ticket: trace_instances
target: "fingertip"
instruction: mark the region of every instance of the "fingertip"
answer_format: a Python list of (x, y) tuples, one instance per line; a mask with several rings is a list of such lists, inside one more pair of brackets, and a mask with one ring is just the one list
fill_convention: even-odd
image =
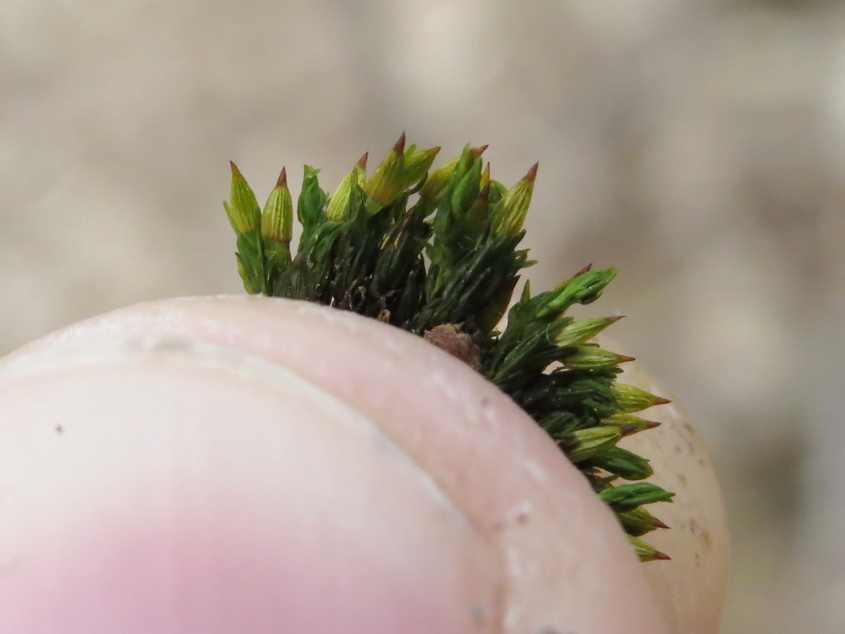
[[(382, 435), (421, 469), (485, 544), (469, 569), (475, 570), (464, 594), (450, 590), (463, 617), (472, 614), (472, 627), (531, 632), (551, 628), (589, 632), (665, 632), (640, 568), (612, 514), (601, 504), (576, 468), (566, 461), (551, 441), (511, 400), (469, 368), (417, 337), (349, 313), (298, 302), (262, 298), (218, 297), (181, 299), (133, 307), (81, 324), (30, 348), (28, 354), (45, 347), (129, 337), (165, 337), (205, 343), (236, 350), (293, 373), (376, 424)], [(420, 524), (408, 528), (406, 548), (426, 532)], [(334, 472), (358, 496), (370, 490)], [(386, 516), (368, 519), (389, 527), (394, 520)], [(342, 516), (369, 516), (360, 508)], [(469, 565), (465, 559), (449, 555), (463, 567)], [(414, 569), (417, 559), (410, 558), (405, 565)], [(253, 432), (242, 428), (239, 432), (251, 438)], [(596, 607), (614, 604), (613, 611)], [(495, 565), (486, 560), (492, 550)], [(383, 609), (380, 602), (370, 612)]]
[(420, 468), (367, 417), (298, 375), (241, 351), (201, 342), (147, 339), (90, 343), (77, 350), (55, 350), (5, 376), (0, 385), (0, 485), (26, 506), (5, 507), (0, 526), (16, 525), (15, 539), (4, 543), (0, 558), (11, 563), (0, 589), (0, 631), (243, 632), (313, 631), (451, 633), (494, 631), (502, 590), (500, 557)]

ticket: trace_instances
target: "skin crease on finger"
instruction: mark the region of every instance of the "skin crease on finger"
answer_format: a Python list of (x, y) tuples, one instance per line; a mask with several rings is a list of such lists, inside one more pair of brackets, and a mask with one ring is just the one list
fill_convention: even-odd
[[(55, 474), (54, 491), (45, 483), (45, 501), (64, 496), (123, 501), (115, 507), (104, 502), (93, 512), (68, 511), (49, 518), (39, 511), (20, 539), (38, 539), (38, 574), (50, 576), (56, 561), (73, 567), (94, 558), (82, 583), (73, 583), (76, 597), (119, 570), (110, 570), (109, 547), (123, 553), (142, 543), (150, 559), (187, 567), (183, 577), (219, 578), (202, 566), (239, 566), (238, 595), (220, 603), (259, 620), (279, 618), (270, 595), (292, 609), (316, 600), (329, 611), (381, 616), (391, 600), (405, 620), (381, 630), (370, 623), (357, 630), (346, 621), (342, 631), (472, 631), (613, 633), (666, 631), (637, 563), (613, 518), (543, 432), (505, 396), (460, 362), (407, 333), (351, 314), (308, 304), (263, 298), (219, 297), (174, 300), (133, 307), (69, 327), (12, 355), (0, 367), (0, 411), (17, 413), (0, 417), (0, 456), (24, 442), (28, 453), (23, 468)], [(67, 483), (53, 470), (56, 450), (39, 444), (73, 437), (69, 429), (40, 442), (29, 429), (52, 417), (76, 416), (74, 425), (87, 430), (90, 479)], [(304, 445), (291, 420), (320, 420), (326, 430), (338, 424), (320, 408), (329, 400), (370, 431), (369, 443), (325, 431)], [(178, 590), (172, 574), (154, 585), (161, 568), (140, 570), (137, 588), (131, 585), (137, 562), (127, 564), (118, 605), (143, 605), (143, 592)], [(116, 451), (134, 455), (133, 436), (152, 454), (168, 451), (172, 461), (163, 467), (107, 457), (109, 433)], [(49, 369), (60, 358), (104, 347), (104, 360), (64, 374)], [(126, 357), (126, 340), (159, 341), (179, 341), (179, 351), (135, 352), (131, 362), (108, 360), (109, 355)], [(233, 358), (256, 359), (279, 372), (262, 373), (265, 401), (254, 396), (255, 387)], [(310, 500), (313, 481), (338, 492), (350, 509), (322, 508)], [(289, 455), (310, 456), (308, 477), (272, 477)], [(6, 465), (0, 489), (24, 505), (31, 495)], [(328, 579), (356, 599), (353, 607), (332, 606), (338, 594), (320, 595), (320, 578)], [(380, 550), (367, 550), (348, 523), (365, 516)], [(205, 536), (186, 561), (179, 561), (179, 535), (190, 529)], [(129, 520), (133, 509), (148, 510), (154, 492), (163, 493), (171, 505)], [(208, 491), (183, 498), (170, 490), (178, 483), (189, 488), (206, 479)], [(247, 590), (262, 579), (274, 590), (256, 592), (267, 601), (250, 607)], [(404, 457), (368, 468), (376, 447), (390, 447), (390, 455)], [(400, 520), (373, 502), (402, 497)], [(237, 479), (218, 469), (221, 462), (250, 465)], [(198, 615), (177, 606), (158, 615), (189, 621)], [(362, 592), (377, 577), (388, 579), (383, 597)], [(103, 396), (76, 404), (73, 395), (95, 386)], [(240, 351), (226, 364), (205, 348)], [(310, 390), (323, 394), (303, 404), (289, 395)], [(308, 578), (314, 587), (290, 584), (291, 569)], [(184, 483), (171, 472), (182, 470), (192, 464), (194, 479)], [(341, 529), (340, 537), (310, 531), (309, 521), (327, 530)], [(145, 631), (191, 631), (192, 626), (148, 627)], [(437, 529), (432, 506), (451, 519)], [(431, 569), (445, 574), (428, 594)], [(160, 356), (182, 358), (165, 373)], [(228, 592), (226, 584), (206, 590), (208, 598)], [(380, 495), (382, 486), (398, 487), (401, 482), (408, 490)], [(216, 435), (203, 434), (205, 420), (214, 421)], [(175, 389), (186, 373), (197, 383)], [(410, 550), (397, 570), (394, 564), (404, 546)], [(281, 492), (267, 484), (268, 480), (288, 482)], [(15, 557), (0, 551), (0, 569)], [(307, 549), (300, 544), (305, 533), (315, 536)], [(290, 443), (273, 435), (285, 427)], [(267, 564), (255, 571), (246, 563), (254, 560)], [(23, 381), (31, 392), (8, 388)], [(108, 468), (130, 464), (116, 476)], [(255, 528), (265, 523), (273, 539)], [(14, 584), (3, 584), (0, 592), (14, 592)], [(351, 448), (331, 452), (334, 442)], [(257, 533), (238, 534), (242, 525)], [(22, 564), (17, 580), (28, 577)], [(97, 545), (82, 548), (86, 537)]]

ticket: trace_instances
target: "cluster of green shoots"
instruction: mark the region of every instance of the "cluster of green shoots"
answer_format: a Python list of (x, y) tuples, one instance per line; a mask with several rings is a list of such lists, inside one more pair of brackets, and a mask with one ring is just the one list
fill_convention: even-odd
[[(617, 444), (625, 437), (655, 427), (658, 423), (638, 417), (637, 412), (668, 401), (635, 387), (616, 382), (620, 364), (632, 359), (603, 349), (590, 340), (617, 320), (618, 316), (576, 320), (566, 313), (572, 305), (593, 303), (615, 275), (615, 269), (595, 270), (584, 268), (549, 291), (533, 295), (526, 282), (517, 301), (510, 305), (521, 269), (533, 264), (518, 246), (524, 235), (523, 224), (532, 197), (537, 165), (510, 189), (490, 178), (490, 167), (481, 160), (485, 147), (465, 147), (461, 155), (431, 169), (439, 148), (406, 147), (404, 133), (369, 177), (366, 153), (331, 194), (320, 187), (317, 169), (306, 165), (295, 212), (302, 229), (295, 255), (292, 250), (294, 207), (284, 168), (262, 211), (246, 180), (232, 163), (231, 201), (224, 206), (236, 234), (238, 268), (247, 292), (311, 301), (372, 317), (423, 337), (471, 365), (506, 393), (543, 428), (615, 513), (641, 561), (669, 558), (640, 538), (665, 525), (645, 507), (650, 504), (670, 501), (673, 494), (645, 480), (653, 474), (649, 461)], [(507, 312), (506, 327), (497, 325)]]

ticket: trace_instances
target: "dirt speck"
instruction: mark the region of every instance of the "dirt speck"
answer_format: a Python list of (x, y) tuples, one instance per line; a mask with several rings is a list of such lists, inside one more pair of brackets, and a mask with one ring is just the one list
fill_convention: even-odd
[(462, 331), (462, 324), (441, 324), (424, 333), (422, 338), (467, 364), (475, 370), (480, 370), (481, 365), (479, 348), (468, 334)]
[(472, 608), (473, 619), (476, 625), (481, 626), (487, 625), (490, 620), (490, 610), (488, 605), (484, 602), (478, 602)]
[(710, 531), (693, 518), (689, 523), (689, 529), (691, 533), (697, 536), (700, 536), (701, 540), (708, 549), (711, 547), (712, 541), (712, 537)]

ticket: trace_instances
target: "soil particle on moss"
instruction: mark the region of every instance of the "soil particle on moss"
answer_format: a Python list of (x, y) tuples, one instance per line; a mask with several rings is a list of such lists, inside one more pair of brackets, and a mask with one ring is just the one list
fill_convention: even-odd
[(423, 338), (434, 345), (467, 364), (477, 371), (481, 368), (480, 348), (472, 340), (471, 336), (462, 331), (462, 324), (442, 324), (424, 332)]

